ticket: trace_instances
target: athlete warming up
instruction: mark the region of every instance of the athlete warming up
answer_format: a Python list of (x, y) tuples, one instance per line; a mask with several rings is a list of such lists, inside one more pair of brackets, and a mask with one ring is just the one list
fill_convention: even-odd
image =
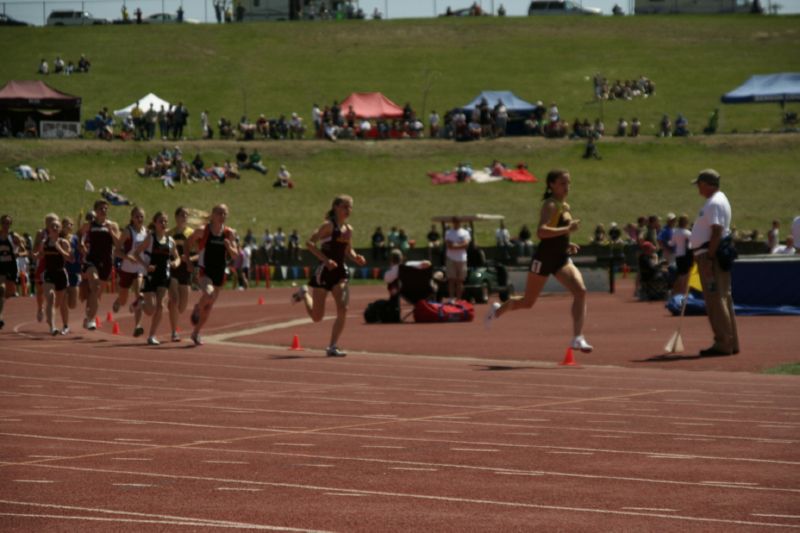
[(228, 207), (224, 204), (219, 204), (213, 208), (209, 222), (205, 227), (194, 232), (186, 241), (182, 262), (190, 262), (189, 252), (195, 245), (199, 251), (198, 264), (200, 268), (199, 283), (201, 291), (201, 296), (192, 313), (191, 320), (194, 327), (191, 337), (195, 345), (202, 345), (200, 330), (209, 318), (211, 310), (220, 292), (225, 280), (225, 271), (227, 260), (238, 255), (238, 249), (235, 230), (224, 225), (228, 215)]
[(167, 234), (168, 226), (168, 217), (162, 212), (156, 212), (149, 227), (149, 233), (145, 240), (135, 249), (131, 257), (146, 269), (143, 291), (143, 310), (145, 314), (152, 317), (147, 344), (156, 345), (160, 344), (156, 337), (156, 333), (162, 317), (164, 299), (167, 294), (170, 283), (170, 272), (172, 268), (176, 268), (180, 263), (174, 240)]
[[(320, 262), (307, 285), (301, 287), (292, 297), (295, 302), (303, 301), (308, 314), (315, 323), (320, 321), (324, 318), (326, 294), (331, 293), (337, 308), (337, 315), (331, 332), (330, 343), (326, 351), (327, 357), (344, 357), (347, 353), (338, 348), (337, 343), (345, 325), (347, 309), (349, 273), (344, 261), (349, 258), (361, 267), (366, 263), (365, 258), (354, 252), (351, 245), (353, 228), (346, 222), (353, 210), (353, 198), (346, 195), (339, 195), (334, 199), (325, 221), (311, 236), (306, 247)], [(308, 286), (314, 291), (309, 295)]]
[(529, 309), (533, 307), (548, 277), (552, 275), (573, 294), (572, 312), (573, 330), (572, 348), (587, 353), (592, 351), (593, 347), (586, 342), (582, 333), (586, 312), (586, 290), (581, 273), (568, 257), (578, 252), (579, 246), (570, 242), (569, 235), (579, 228), (579, 220), (572, 218), (569, 205), (565, 202), (570, 190), (571, 179), (568, 170), (553, 170), (548, 173), (546, 181), (547, 188), (545, 192), (539, 220), (537, 234), (540, 241), (532, 260), (527, 278), (526, 290), (523, 297), (510, 299), (503, 304), (496, 303), (492, 304), (486, 318), (487, 327), (507, 312), (522, 309)]

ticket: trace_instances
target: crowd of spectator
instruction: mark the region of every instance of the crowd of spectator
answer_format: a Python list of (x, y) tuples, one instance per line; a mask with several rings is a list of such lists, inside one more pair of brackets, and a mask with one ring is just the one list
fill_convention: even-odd
[[(91, 63), (84, 53), (81, 55), (76, 65), (72, 60), (65, 62), (60, 55), (57, 55), (53, 63), (52, 73), (55, 74), (70, 75), (74, 73), (89, 73), (91, 65)], [(49, 75), (51, 72), (50, 66), (46, 59), (42, 57), (37, 70), (38, 74), (43, 75)]]
[(655, 83), (651, 80), (643, 75), (634, 80), (617, 80), (611, 84), (602, 74), (597, 74), (593, 77), (594, 91), (595, 99), (608, 100), (631, 100), (637, 97), (647, 98), (655, 93)]
[(147, 155), (144, 166), (136, 170), (140, 177), (156, 178), (162, 180), (165, 187), (174, 188), (176, 183), (188, 184), (192, 182), (207, 181), (216, 181), (222, 184), (228, 179), (240, 179), (239, 166), (227, 159), (222, 165), (215, 161), (208, 167), (199, 153), (188, 163), (184, 158), (180, 147), (176, 146), (171, 150), (165, 147), (155, 156)]

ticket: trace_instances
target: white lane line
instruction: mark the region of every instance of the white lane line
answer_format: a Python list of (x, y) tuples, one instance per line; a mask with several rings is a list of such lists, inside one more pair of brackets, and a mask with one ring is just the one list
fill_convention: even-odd
[(539, 433), (531, 433), (521, 432), (517, 432), (515, 433), (509, 433), (506, 435), (521, 436), (538, 436), (541, 434)]
[(758, 483), (746, 482), (742, 482), (720, 481), (703, 481), (702, 484), (720, 485), (735, 486), (758, 486)]
[(509, 418), (506, 420), (511, 421), (533, 422), (546, 422), (550, 421), (550, 419), (542, 418)]
[(334, 468), (335, 466), (336, 465), (328, 464), (304, 463), (298, 463), (293, 465), (294, 466), (312, 467), (319, 468)]
[(232, 464), (247, 465), (250, 463), (243, 461), (236, 461), (216, 460), (204, 460), (203, 463), (212, 464)]
[(712, 423), (706, 423), (684, 422), (672, 422), (672, 425), (681, 426), (714, 426), (714, 424)]
[(443, 415), (441, 416), (437, 416), (431, 417), (432, 419), (441, 420), (469, 420), (472, 418), (468, 416), (447, 416)]
[(370, 495), (368, 494), (356, 493), (352, 493), (330, 492), (324, 492), (323, 494), (328, 496), (349, 497), (365, 497)]
[(137, 483), (114, 483), (113, 486), (121, 487), (140, 488), (144, 488), (152, 487), (156, 486), (151, 484)]
[(231, 491), (254, 492), (260, 492), (264, 490), (262, 489), (255, 488), (233, 487), (218, 487), (214, 489), (220, 491)]
[(751, 513), (752, 516), (769, 517), (783, 518), (796, 519), (800, 519), (800, 515), (794, 515), (774, 514), (773, 514)]
[(83, 421), (79, 420), (51, 420), (51, 423), (70, 424), (80, 424), (84, 423)]
[(602, 438), (619, 439), (623, 439), (630, 438), (629, 436), (613, 435), (591, 435), (591, 437), (596, 438)]
[(154, 460), (152, 458), (134, 457), (115, 457), (111, 459), (113, 460), (120, 461), (141, 461), (145, 462)]
[(116, 438), (113, 440), (121, 442), (132, 442), (136, 443), (141, 442), (152, 442), (152, 439), (129, 438)]
[(426, 468), (406, 467), (389, 467), (389, 470), (411, 471), (422, 472), (437, 472), (438, 470), (434, 468)]
[(664, 512), (677, 512), (677, 509), (661, 508), (656, 508), (636, 507), (622, 507), (623, 510), (641, 511)]
[(603, 420), (588, 420), (586, 421), (590, 423), (607, 424), (628, 424), (628, 422), (626, 421)]
[(556, 454), (577, 455), (593, 455), (593, 453), (591, 452), (584, 452), (562, 451), (547, 451), (547, 453), (552, 454)]
[(477, 452), (488, 452), (495, 453), (501, 451), (497, 449), (481, 448), (450, 448), (451, 451)]
[(298, 447), (313, 447), (316, 445), (309, 443), (273, 443), (274, 446), (279, 446)]
[(522, 476), (535, 477), (539, 476), (543, 476), (545, 474), (538, 472), (513, 472), (497, 471), (493, 474), (499, 475)]
[(715, 439), (707, 438), (702, 438), (682, 437), (674, 437), (673, 440), (680, 441), (694, 441), (707, 442), (711, 442), (715, 441)]
[(678, 459), (687, 460), (696, 459), (697, 456), (684, 455), (676, 454), (650, 454), (646, 456), (650, 458), (661, 459)]
[(353, 431), (372, 432), (380, 432), (385, 430), (381, 428), (350, 428), (349, 431)]
[(657, 409), (647, 408), (635, 408), (631, 407), (626, 410), (626, 411), (643, 412), (655, 412), (659, 411)]
[(14, 516), (40, 518), (55, 518), (65, 520), (101, 521), (127, 523), (151, 523), (209, 527), (219, 528), (223, 527), (244, 529), (302, 532), (307, 533), (327, 533), (319, 530), (311, 530), (238, 522), (168, 515), (152, 514), (107, 509), (70, 506), (6, 500), (0, 500), (3, 504), (54, 509), (65, 511), (81, 511), (95, 513), (136, 517), (142, 517), (137, 519), (117, 517), (110, 518), (91, 516), (84, 517), (64, 515), (27, 514), (0, 513), (0, 516)]
[(11, 418), (7, 418), (5, 419), (0, 419), (0, 422), (20, 422), (23, 420), (21, 419)]
[(461, 431), (453, 430), (426, 430), (425, 433), (442, 434), (459, 434), (463, 433)]
[(364, 448), (368, 448), (387, 449), (405, 449), (405, 447), (404, 446), (382, 445), (363, 445), (360, 447)]
[(59, 459), (66, 458), (66, 456), (48, 455), (30, 455), (27, 457), (31, 458), (48, 459)]
[[(211, 343), (226, 341), (233, 338), (251, 336), (260, 333), (289, 328), (313, 323), (310, 318), (303, 318), (289, 321), (251, 328), (228, 333), (204, 336), (204, 340)], [(334, 317), (324, 317), (329, 320)]]
[(56, 482), (52, 480), (39, 480), (19, 479), (15, 479), (14, 482), (20, 483), (24, 483), (45, 484), (51, 484)]
[(790, 425), (768, 424), (759, 424), (758, 427), (765, 428), (771, 428), (790, 429), (794, 429), (795, 427), (794, 425)]

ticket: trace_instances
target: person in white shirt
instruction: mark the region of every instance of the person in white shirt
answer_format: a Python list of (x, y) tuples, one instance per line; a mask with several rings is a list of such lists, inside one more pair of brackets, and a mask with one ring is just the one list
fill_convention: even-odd
[(677, 227), (673, 230), (671, 239), (668, 244), (671, 249), (674, 250), (674, 255), (677, 277), (672, 289), (673, 294), (685, 294), (688, 287), (689, 274), (693, 263), (693, 257), (689, 244), (691, 233), (688, 228), (688, 217), (685, 213), (678, 217)]
[(707, 313), (714, 337), (714, 342), (711, 347), (700, 351), (700, 356), (716, 356), (737, 354), (740, 349), (731, 293), (731, 274), (722, 269), (717, 255), (721, 242), (729, 235), (732, 215), (731, 206), (726, 196), (720, 189), (720, 174), (711, 168), (702, 171), (692, 183), (697, 185), (699, 194), (707, 199), (693, 225), (690, 242), (698, 269)]
[[(793, 222), (791, 228), (791, 233), (793, 240), (795, 244), (800, 243), (800, 216), (798, 216), (793, 219)], [(800, 248), (796, 248), (796, 253), (800, 254)]]
[(767, 245), (770, 251), (770, 252), (776, 247), (780, 244), (780, 220), (773, 220), (771, 228), (767, 233)]
[(468, 231), (461, 227), (460, 221), (456, 216), (452, 220), (452, 227), (447, 230), (445, 234), (446, 252), (446, 272), (448, 283), (449, 294), (450, 298), (461, 299), (463, 291), (463, 285), (467, 275), (467, 250), (471, 241), (471, 237)]
[(772, 254), (785, 255), (792, 255), (796, 253), (795, 242), (793, 236), (789, 235), (786, 239), (785, 244), (781, 245), (782, 244), (777, 245), (771, 252)]

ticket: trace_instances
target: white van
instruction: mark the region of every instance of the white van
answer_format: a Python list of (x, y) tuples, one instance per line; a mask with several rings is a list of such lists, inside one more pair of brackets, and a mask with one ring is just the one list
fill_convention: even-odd
[(584, 7), (570, 0), (533, 0), (530, 4), (528, 12), (528, 16), (549, 15), (601, 15), (602, 11), (598, 8), (590, 7)]
[(109, 21), (105, 19), (93, 17), (89, 12), (68, 10), (62, 10), (58, 11), (52, 11), (47, 19), (47, 25), (52, 26), (64, 26), (87, 25), (92, 25), (107, 24)]

